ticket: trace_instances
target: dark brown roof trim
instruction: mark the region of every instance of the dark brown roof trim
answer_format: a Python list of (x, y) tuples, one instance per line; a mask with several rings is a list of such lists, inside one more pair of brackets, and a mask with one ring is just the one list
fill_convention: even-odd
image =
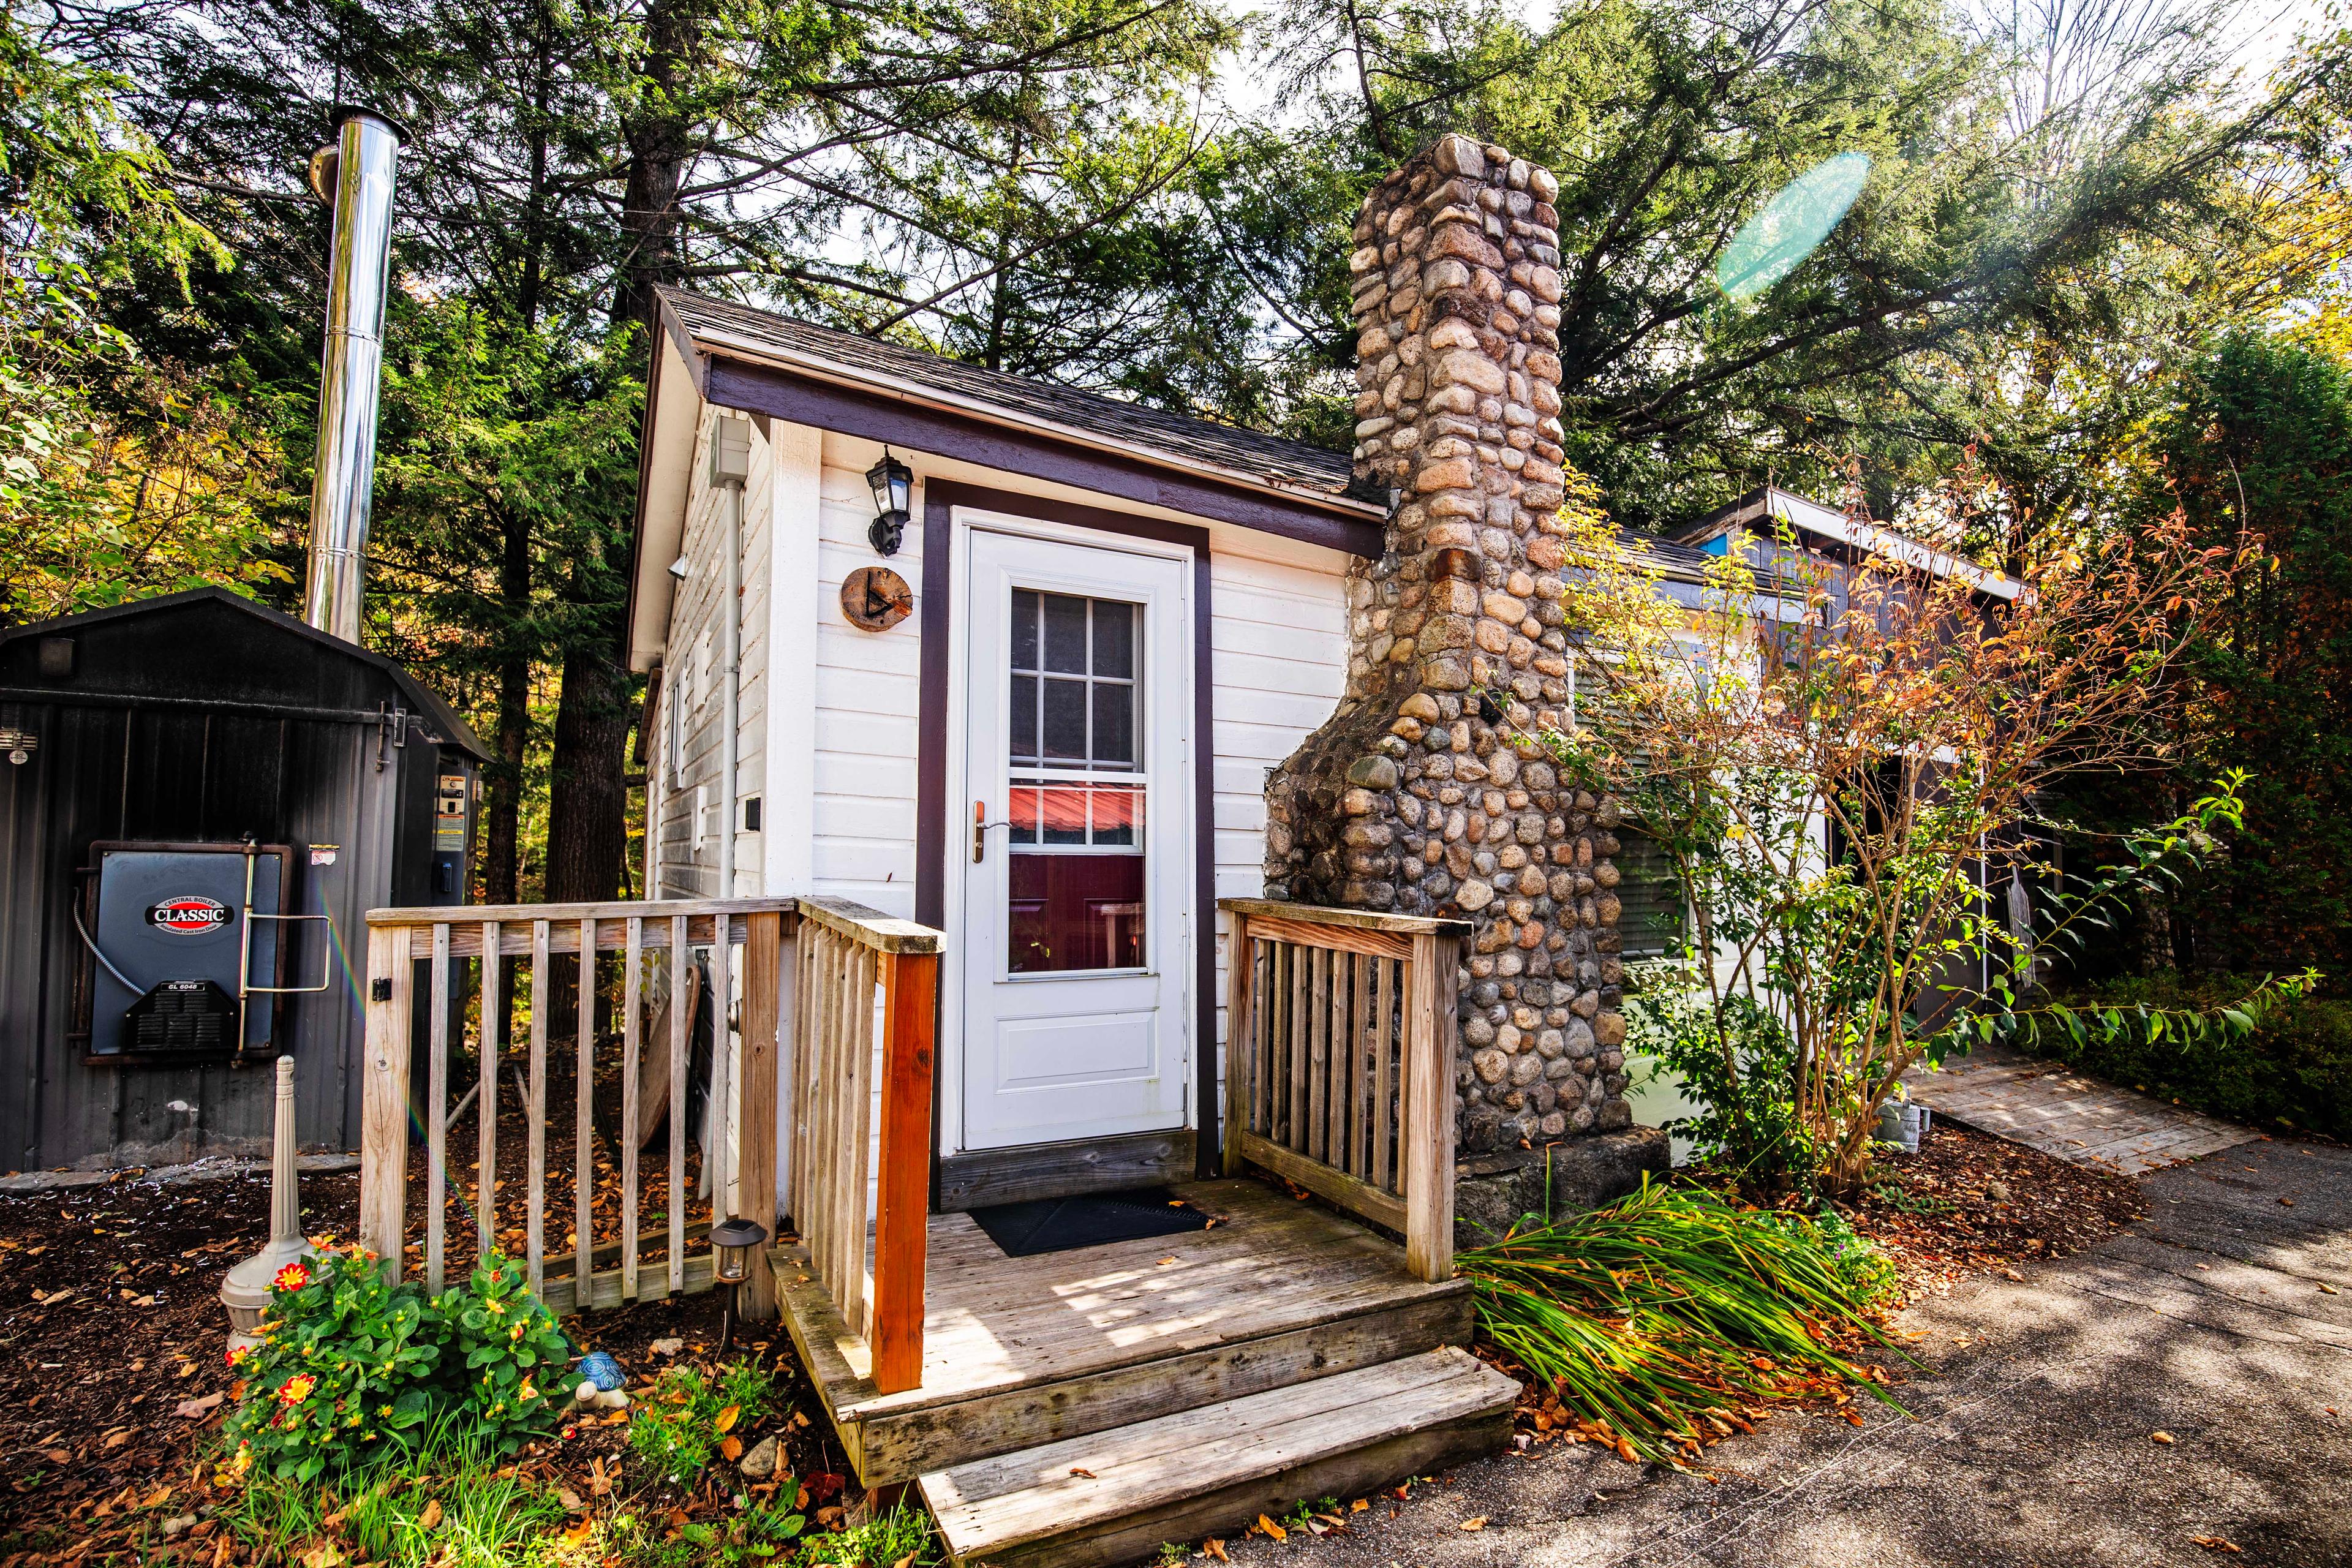
[(1377, 521), (1339, 515), (1326, 508), (1248, 490), (1055, 439), (1048, 436), (704, 351), (698, 376), (706, 398), (713, 404), (748, 413), (757, 413), (1016, 474), (1060, 482), (1136, 503), (1162, 507), (1369, 558), (1381, 554), (1383, 530)]

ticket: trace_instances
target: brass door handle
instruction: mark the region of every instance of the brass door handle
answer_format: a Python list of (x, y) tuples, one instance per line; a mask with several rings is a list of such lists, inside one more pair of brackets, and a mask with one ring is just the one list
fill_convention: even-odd
[(971, 862), (978, 865), (984, 860), (985, 846), (985, 833), (991, 829), (1013, 826), (1009, 819), (992, 823), (985, 820), (985, 802), (975, 801), (974, 806), (971, 848)]

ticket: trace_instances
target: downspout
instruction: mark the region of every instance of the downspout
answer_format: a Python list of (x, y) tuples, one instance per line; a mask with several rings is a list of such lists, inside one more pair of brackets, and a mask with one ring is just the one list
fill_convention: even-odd
[(304, 616), (306, 624), (352, 644), (360, 640), (362, 577), (375, 454), (394, 186), (399, 148), (409, 139), (404, 128), (375, 110), (342, 106), (337, 110), (337, 141), (313, 155), (309, 176), (314, 192), (334, 208)]
[[(736, 839), (740, 808), (741, 555), (745, 488), (749, 466), (749, 425), (743, 418), (722, 415), (712, 423), (709, 481), (726, 491), (727, 529), (722, 603), (722, 654), (724, 668), (720, 768), (723, 822), (719, 843), (718, 897), (736, 897)], [(709, 1189), (719, 1207), (732, 1213), (726, 1193), (732, 1174), (734, 1137), (730, 1090), (732, 1064), (731, 995), (713, 995), (713, 1060), (711, 1101), (719, 1122)], [(727, 971), (731, 993), (737, 966), (730, 963)]]

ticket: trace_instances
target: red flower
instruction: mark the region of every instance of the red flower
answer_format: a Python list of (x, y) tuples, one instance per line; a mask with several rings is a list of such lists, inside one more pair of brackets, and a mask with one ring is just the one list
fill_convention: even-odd
[(305, 1264), (299, 1260), (284, 1266), (273, 1278), (273, 1288), (281, 1290), (299, 1290), (310, 1281), (310, 1275)]
[(299, 1404), (310, 1394), (317, 1385), (317, 1379), (309, 1373), (297, 1373), (279, 1387), (277, 1397), (281, 1404), (289, 1406)]

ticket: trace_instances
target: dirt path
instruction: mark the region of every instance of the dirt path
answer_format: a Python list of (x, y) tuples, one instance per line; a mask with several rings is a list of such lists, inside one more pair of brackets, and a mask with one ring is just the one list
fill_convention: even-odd
[(2140, 1178), (2151, 1215), (2081, 1255), (2024, 1270), (2021, 1280), (1982, 1276), (1906, 1312), (1901, 1325), (1930, 1370), (1898, 1391), (1916, 1419), (1874, 1411), (1861, 1428), (1811, 1415), (1780, 1418), (1711, 1451), (1715, 1479), (1641, 1471), (1583, 1447), (1490, 1460), (1375, 1508), (1348, 1531), (1314, 1541), (1228, 1542), (1234, 1563), (1419, 1568), (1425, 1564), (1783, 1568), (1949, 1564), (2339, 1564), (2352, 1561), (2352, 1512), (2342, 1489), (2352, 1467), (2352, 1150), (2261, 1141)]

